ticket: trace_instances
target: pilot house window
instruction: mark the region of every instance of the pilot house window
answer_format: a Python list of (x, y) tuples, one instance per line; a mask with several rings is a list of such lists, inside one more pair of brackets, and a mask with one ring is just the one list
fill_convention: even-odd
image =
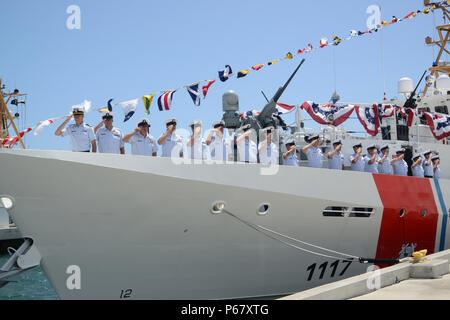
[(440, 113), (448, 115), (448, 109), (446, 105), (442, 106), (437, 106), (435, 107), (435, 111), (438, 113)]

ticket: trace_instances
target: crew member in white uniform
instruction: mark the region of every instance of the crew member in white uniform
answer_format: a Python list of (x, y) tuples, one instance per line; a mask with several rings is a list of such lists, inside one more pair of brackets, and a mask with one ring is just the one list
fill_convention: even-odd
[(422, 158), (421, 154), (415, 154), (412, 159), (413, 161), (412, 166), (411, 164), (412, 175), (415, 177), (424, 177), (424, 171), (422, 165)]
[(426, 150), (428, 151), (425, 151), (423, 155), (424, 155), (425, 159), (423, 163), (424, 175), (424, 177), (429, 178), (433, 178), (434, 174), (433, 166), (432, 161), (432, 154), (430, 150)]
[(236, 139), (236, 142), (238, 150), (239, 161), (249, 163), (257, 163), (257, 146), (255, 142), (249, 137), (252, 133), (251, 126), (250, 124), (246, 124), (238, 130), (241, 132)]
[(188, 125), (191, 127), (192, 133), (192, 134), (187, 143), (187, 158), (190, 159), (204, 159), (206, 154), (204, 153), (205, 149), (201, 134), (202, 134), (202, 122), (201, 120), (197, 120), (192, 122)]
[(183, 148), (182, 139), (175, 133), (176, 131), (177, 119), (169, 119), (165, 121), (166, 127), (166, 131), (157, 141), (159, 145), (162, 145), (162, 157), (171, 157), (178, 158), (183, 157)]
[(394, 175), (405, 176), (409, 175), (408, 174), (408, 165), (404, 159), (405, 149), (401, 149), (397, 151), (395, 156), (393, 156), (393, 171)]
[(262, 130), (262, 131), (265, 136), (259, 144), (258, 148), (260, 163), (266, 165), (277, 165), (279, 162), (279, 152), (278, 147), (272, 140), (273, 133), (275, 129), (271, 126)]
[(440, 159), (438, 154), (437, 154), (432, 157), (432, 158), (434, 174), (434, 178), (436, 179), (440, 179), (441, 178), (440, 167), (439, 169)]
[(124, 146), (123, 137), (121, 130), (113, 126), (113, 112), (105, 112), (102, 117), (102, 121), (95, 127), (94, 131), (96, 134), (99, 152), (102, 153), (121, 154), (125, 154), (125, 150)]
[(287, 141), (285, 145), (287, 150), (288, 151), (283, 154), (283, 165), (289, 166), (293, 166), (298, 167), (299, 165), (298, 159), (296, 153), (296, 148), (295, 141), (292, 139)]
[(354, 153), (350, 156), (351, 169), (352, 171), (356, 171), (363, 172), (364, 170), (365, 165), (364, 160), (361, 154), (362, 150), (362, 145), (363, 144), (359, 143), (355, 145), (354, 144), (353, 149)]
[[(61, 136), (61, 137), (69, 135), (71, 137), (72, 145), (72, 151), (77, 152), (90, 152), (92, 147), (92, 152), (97, 152), (97, 147), (94, 130), (90, 125), (83, 123), (84, 117), (84, 110), (81, 108), (72, 108), (72, 114), (59, 126), (55, 132), (55, 136)], [(73, 117), (76, 124), (72, 124), (65, 128), (65, 127), (72, 118)]]
[(213, 123), (213, 128), (210, 132), (206, 140), (206, 144), (210, 147), (211, 160), (218, 161), (228, 161), (228, 148), (229, 150), (228, 144), (229, 142), (225, 139), (224, 135), (225, 121), (218, 121)]
[(155, 138), (149, 134), (149, 128), (151, 125), (147, 119), (143, 118), (137, 122), (137, 128), (132, 132), (128, 134), (123, 137), (123, 142), (131, 144), (131, 153), (134, 155), (152, 156), (156, 157), (158, 148)]
[(390, 149), (389, 151), (389, 147), (387, 144), (382, 146), (380, 150), (382, 155), (379, 159), (378, 162), (378, 172), (382, 174), (391, 174), (392, 172), (392, 167), (391, 163), (392, 161), (389, 157)]
[(323, 155), (321, 149), (318, 147), (320, 143), (319, 136), (320, 135), (315, 135), (308, 139), (309, 144), (305, 146), (302, 148), (302, 152), (307, 155), (308, 161), (308, 167), (315, 168), (321, 168), (323, 167), (322, 160)]
[(378, 163), (377, 159), (378, 155), (377, 153), (377, 149), (375, 145), (371, 145), (367, 147), (367, 151), (368, 153), (364, 159), (365, 166), (364, 169), (365, 172), (374, 173), (378, 173)]
[(342, 147), (342, 142), (341, 140), (337, 140), (333, 142), (333, 151), (329, 152), (327, 156), (328, 156), (328, 168), (330, 169), (339, 170), (343, 170), (344, 168), (344, 158), (342, 152), (341, 153)]

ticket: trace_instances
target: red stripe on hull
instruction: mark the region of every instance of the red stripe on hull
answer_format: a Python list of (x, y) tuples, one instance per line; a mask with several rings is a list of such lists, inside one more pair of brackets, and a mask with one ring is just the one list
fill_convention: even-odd
[[(373, 174), (374, 179), (384, 208), (379, 235), (376, 256), (379, 259), (398, 259), (403, 251), (411, 252), (412, 250), (416, 251), (427, 249), (429, 254), (434, 253), (438, 216), (438, 212), (431, 185), (430, 179), (424, 178), (406, 177), (378, 174)], [(403, 216), (399, 216), (402, 209), (405, 211)], [(425, 216), (422, 215), (424, 209), (428, 210)]]

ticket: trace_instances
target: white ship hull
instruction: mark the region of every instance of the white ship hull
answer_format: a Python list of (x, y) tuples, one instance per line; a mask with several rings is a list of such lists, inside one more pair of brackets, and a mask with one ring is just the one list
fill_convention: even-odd
[[(280, 233), (327, 248), (361, 257), (392, 259), (398, 258), (403, 247), (414, 244), (416, 250), (425, 249), (434, 252), (450, 248), (448, 218), (441, 200), (450, 208), (450, 179), (441, 179), (438, 183), (431, 179), (377, 175), (353, 172), (280, 166), (276, 175), (261, 175), (261, 166), (244, 164), (175, 164), (166, 158), (76, 153), (60, 151), (0, 150), (0, 160), (7, 171), (1, 173), (0, 194), (10, 195), (16, 203), (10, 213), (24, 236), (32, 238), (42, 256), (41, 264), (57, 294), (63, 299), (218, 299), (288, 294), (365, 272), (368, 265), (323, 257), (289, 247), (258, 232), (226, 213), (212, 214), (210, 210), (214, 201), (225, 201), (227, 210), (244, 220), (267, 227)], [(335, 217), (323, 216), (324, 209), (330, 206), (375, 208), (372, 217)], [(81, 289), (68, 289), (68, 266), (79, 265), (81, 272)], [(270, 204), (267, 215), (257, 215), (257, 208), (262, 204)], [(299, 246), (330, 255), (334, 254), (295, 243)], [(401, 195), (389, 200), (385, 195), (393, 192)], [(406, 216), (398, 217), (399, 208), (406, 208)], [(427, 209), (426, 217), (421, 216), (422, 209)], [(389, 201), (397, 203), (387, 207)]]

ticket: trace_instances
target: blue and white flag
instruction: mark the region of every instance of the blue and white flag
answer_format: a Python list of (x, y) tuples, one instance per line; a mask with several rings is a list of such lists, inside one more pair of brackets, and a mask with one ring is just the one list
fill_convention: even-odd
[(199, 84), (195, 84), (188, 87), (187, 86), (187, 90), (193, 101), (195, 106), (200, 106), (200, 102), (201, 96), (200, 88)]
[(219, 77), (222, 82), (225, 82), (229, 77), (233, 75), (231, 67), (228, 65), (226, 65), (224, 70), (222, 71), (218, 71)]
[(124, 122), (125, 122), (131, 118), (134, 114), (137, 108), (138, 104), (138, 99), (134, 99), (132, 100), (126, 101), (118, 103), (118, 104), (123, 110), (125, 117)]

